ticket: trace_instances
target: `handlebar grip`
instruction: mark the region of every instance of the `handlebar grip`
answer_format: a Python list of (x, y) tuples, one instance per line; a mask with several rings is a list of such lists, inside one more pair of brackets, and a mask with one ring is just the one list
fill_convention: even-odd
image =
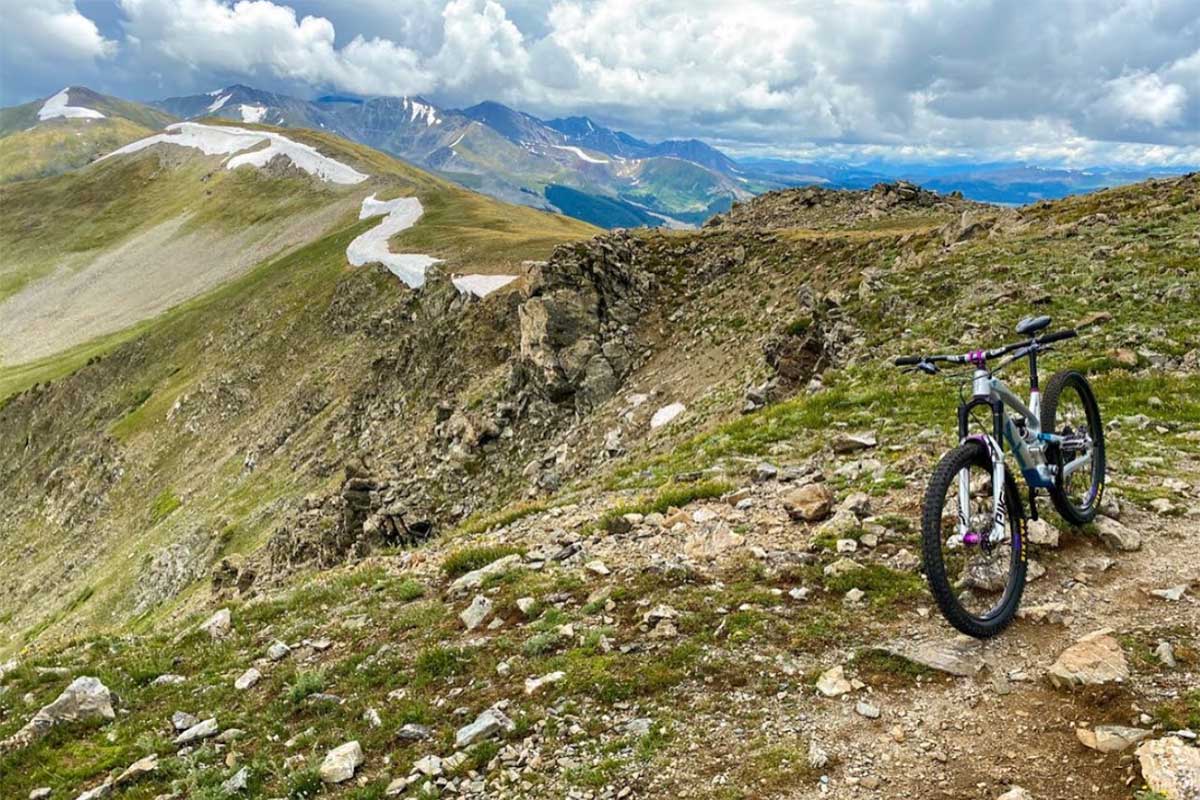
[(921, 356), (904, 356), (894, 359), (894, 366), (907, 366), (919, 364), (923, 360)]
[(1069, 329), (1048, 334), (1036, 340), (1040, 344), (1047, 344), (1075, 337), (1079, 334), (1073, 329)]

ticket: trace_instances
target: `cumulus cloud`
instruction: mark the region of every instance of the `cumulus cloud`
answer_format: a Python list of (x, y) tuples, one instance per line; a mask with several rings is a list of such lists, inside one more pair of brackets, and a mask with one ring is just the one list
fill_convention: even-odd
[[(166, 75), (161, 86), (142, 94), (156, 97), (218, 76), (285, 83), (300, 92), (333, 89), (368, 94), (422, 94), (451, 107), (494, 98), (544, 116), (582, 112), (649, 137), (698, 136), (723, 142), (735, 150), (892, 152), (898, 156), (983, 154), (1082, 160), (1113, 153), (1125, 158), (1192, 158), (1200, 144), (1200, 9), (1193, 0), (1028, 0), (1016, 14), (1011, 4), (928, 0), (806, 3), (766, 0), (358, 0), (118, 0), (124, 34), (121, 62), (133, 75)], [(70, 0), (43, 0), (73, 13)]]
[(165, 62), (194, 71), (217, 71), (252, 76), (265, 73), (287, 80), (316, 85), (330, 85), (349, 92), (401, 94), (424, 92), (435, 86), (434, 75), (421, 66), (419, 54), (388, 39), (357, 36), (340, 48), (335, 46), (335, 26), (328, 18), (310, 15), (299, 18), (293, 8), (265, 0), (243, 0), (232, 5), (215, 0), (119, 0), (127, 19), (125, 27), (130, 45), (144, 49), (148, 61)]
[(5, 83), (42, 77), (63, 83), (62, 66), (69, 66), (86, 74), (91, 74), (90, 68), (97, 62), (110, 58), (117, 52), (117, 43), (104, 37), (92, 20), (80, 13), (73, 0), (0, 0), (0, 80)]

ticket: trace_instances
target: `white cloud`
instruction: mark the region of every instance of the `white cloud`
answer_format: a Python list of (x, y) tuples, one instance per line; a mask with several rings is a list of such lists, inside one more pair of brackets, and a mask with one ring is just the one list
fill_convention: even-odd
[(316, 16), (298, 17), (292, 8), (265, 0), (243, 0), (232, 5), (215, 0), (120, 0), (130, 43), (139, 42), (151, 59), (164, 59), (189, 69), (240, 73), (251, 76), (265, 72), (279, 78), (316, 85), (330, 85), (350, 92), (404, 94), (426, 91), (434, 85), (433, 75), (421, 66), (419, 54), (388, 39), (357, 36), (341, 48), (335, 47), (335, 27), (329, 19)]
[(1107, 82), (1107, 96), (1104, 102), (1118, 120), (1125, 120), (1136, 123), (1146, 123), (1158, 127), (1178, 121), (1183, 114), (1188, 95), (1184, 87), (1176, 83), (1166, 83), (1160, 75), (1142, 71), (1125, 75)]
[(1200, 9), (1193, 0), (1028, 0), (1017, 15), (1007, 3), (964, 3), (959, 0), (846, 0), (837, 4), (763, 0), (287, 0), (119, 0), (125, 37), (121, 66), (142, 97), (191, 90), (231, 78), (293, 87), (295, 91), (334, 89), (365, 94), (425, 94), (443, 105), (461, 106), (492, 98), (543, 116), (584, 113), (648, 137), (695, 136), (731, 143), (741, 151), (767, 146), (782, 151), (819, 147), (897, 152), (1046, 154), (1048, 158), (1085, 158), (1106, 152), (1188, 153), (1200, 146)]
[(77, 68), (92, 62), (109, 58), (117, 52), (117, 43), (102, 36), (95, 23), (80, 12), (73, 0), (0, 0), (0, 70), (6, 82), (44, 72), (59, 71), (59, 83), (65, 83), (61, 75), (61, 67), (68, 64)]

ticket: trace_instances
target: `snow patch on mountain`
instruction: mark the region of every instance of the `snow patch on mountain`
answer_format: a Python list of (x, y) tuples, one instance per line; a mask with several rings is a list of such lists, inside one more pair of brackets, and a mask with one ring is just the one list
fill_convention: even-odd
[(266, 106), (241, 104), (239, 108), (241, 115), (242, 121), (248, 123), (261, 123), (268, 110)]
[[(264, 166), (277, 156), (283, 155), (299, 168), (328, 182), (343, 184), (358, 184), (369, 177), (347, 165), (320, 153), (314, 147), (294, 141), (276, 133), (250, 130), (231, 126), (214, 126), (188, 122), (170, 124), (165, 132), (133, 142), (103, 157), (107, 158), (136, 152), (157, 144), (169, 144), (197, 149), (208, 155), (237, 154), (225, 162), (227, 169), (235, 169), (243, 165)], [(260, 149), (250, 150), (264, 143), (268, 145)]]
[(514, 275), (502, 275), (469, 274), (451, 277), (451, 281), (460, 294), (471, 295), (479, 298), (483, 298), (516, 280), (518, 276)]
[(416, 197), (399, 198), (388, 201), (379, 201), (374, 194), (364, 199), (360, 211), (359, 220), (386, 214), (384, 220), (378, 225), (355, 238), (346, 249), (347, 259), (354, 267), (372, 263), (381, 263), (411, 288), (418, 289), (424, 285), (426, 269), (441, 260), (426, 255), (391, 253), (388, 243), (391, 237), (411, 227), (424, 212), (420, 202)]
[(64, 88), (60, 92), (48, 99), (38, 112), (38, 119), (43, 121), (49, 119), (62, 117), (64, 118), (101, 119), (105, 118), (104, 114), (93, 109), (69, 105), (69, 88)]
[(403, 109), (411, 111), (410, 122), (414, 122), (420, 118), (426, 122), (427, 128), (436, 124), (440, 124), (441, 120), (437, 115), (437, 110), (433, 107), (405, 97), (403, 100)]
[(553, 148), (568, 151), (572, 153), (585, 162), (599, 164), (607, 164), (611, 162), (606, 159), (598, 159), (586, 153), (578, 147), (566, 145), (551, 145)]
[(230, 94), (226, 94), (219, 97), (206, 108), (207, 112), (214, 113), (222, 108), (228, 101), (232, 95)]

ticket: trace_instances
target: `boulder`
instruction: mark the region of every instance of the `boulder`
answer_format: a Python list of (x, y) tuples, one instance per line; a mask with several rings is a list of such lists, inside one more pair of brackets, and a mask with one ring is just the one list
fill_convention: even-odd
[(1142, 743), (1136, 750), (1144, 781), (1149, 788), (1171, 800), (1193, 800), (1200, 797), (1200, 749), (1186, 744), (1173, 736)]
[(152, 753), (132, 763), (116, 778), (114, 785), (119, 787), (134, 782), (144, 776), (152, 773), (156, 771), (158, 767), (158, 754)]
[(833, 508), (834, 498), (832, 491), (823, 483), (812, 483), (787, 492), (782, 499), (784, 507), (788, 514), (793, 520), (811, 522), (823, 520), (829, 516)]
[(320, 766), (319, 773), (321, 780), (326, 783), (340, 783), (351, 779), (357, 769), (364, 761), (363, 751), (358, 741), (350, 741), (329, 751)]
[(1048, 671), (1049, 681), (1057, 688), (1072, 688), (1079, 686), (1100, 685), (1126, 682), (1130, 676), (1129, 666), (1120, 644), (1105, 629), (1088, 634), (1062, 653)]
[(83, 676), (76, 679), (51, 703), (41, 708), (24, 727), (4, 741), (0, 741), (0, 754), (27, 746), (43, 736), (58, 724), (86, 721), (106, 721), (116, 718), (113, 707), (114, 697), (108, 688), (96, 677)]
[(877, 447), (877, 436), (873, 431), (864, 433), (844, 433), (837, 436), (832, 443), (832, 448), (836, 454), (844, 454)]
[(1014, 785), (1007, 791), (998, 797), (997, 800), (1034, 800), (1033, 795), (1028, 791), (1020, 786)]

